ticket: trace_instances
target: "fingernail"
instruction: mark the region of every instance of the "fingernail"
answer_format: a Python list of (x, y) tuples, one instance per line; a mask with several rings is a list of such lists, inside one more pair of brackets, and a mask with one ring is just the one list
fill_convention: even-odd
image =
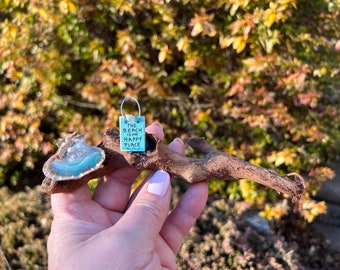
[(183, 146), (184, 144), (184, 142), (179, 138), (175, 138), (174, 141), (176, 141), (182, 144)]
[(147, 186), (147, 191), (152, 194), (163, 197), (165, 194), (169, 186), (170, 182), (170, 177), (168, 173), (162, 170), (157, 170), (159, 171), (156, 171), (149, 181), (148, 188)]
[(155, 122), (149, 126), (145, 128), (146, 133), (152, 134), (153, 135), (157, 137), (158, 139), (163, 140), (164, 138), (163, 128), (162, 127), (160, 123), (156, 122)]
[(185, 152), (184, 143), (181, 139), (177, 138), (173, 140), (168, 146), (169, 149), (178, 153), (181, 155), (185, 155)]
[(158, 127), (162, 130), (163, 130), (163, 126), (158, 122), (153, 122), (151, 125), (146, 127), (146, 130), (151, 129), (152, 131), (153, 127), (157, 126)]
[(163, 131), (163, 126), (158, 122), (153, 122), (152, 125), (159, 126)]

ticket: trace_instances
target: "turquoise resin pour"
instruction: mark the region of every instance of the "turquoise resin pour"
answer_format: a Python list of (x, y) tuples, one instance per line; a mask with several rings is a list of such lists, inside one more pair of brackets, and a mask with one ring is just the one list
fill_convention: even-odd
[(84, 141), (80, 140), (79, 141), (75, 141), (73, 145), (67, 149), (66, 154), (60, 159), (55, 159), (51, 162), (50, 166), (50, 170), (46, 175), (56, 181), (78, 179), (92, 171), (96, 170), (101, 165), (105, 158), (105, 153), (101, 148), (87, 145)]
[(66, 156), (62, 159), (55, 159), (51, 164), (51, 169), (59, 175), (66, 175), (74, 178), (78, 178), (84, 175), (84, 173), (92, 168), (96, 167), (96, 165), (104, 160), (103, 156), (101, 153), (103, 150), (98, 147), (93, 146), (91, 147), (82, 141), (78, 141), (71, 147), (67, 151)]

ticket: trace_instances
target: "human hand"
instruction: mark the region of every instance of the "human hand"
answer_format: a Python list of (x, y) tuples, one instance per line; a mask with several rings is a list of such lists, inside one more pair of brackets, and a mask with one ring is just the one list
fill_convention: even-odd
[[(125, 168), (117, 170), (100, 181), (92, 197), (87, 185), (83, 186), (74, 192), (51, 194), (52, 209), (54, 216), (51, 232), (48, 241), (48, 257), (49, 269), (135, 269), (176, 269), (176, 255), (185, 237), (204, 208), (208, 194), (207, 184), (202, 182), (191, 185), (173, 211), (169, 214), (171, 194), (170, 176), (164, 171), (157, 171), (147, 177), (142, 185), (130, 198), (131, 186), (138, 175), (137, 171), (131, 168)], [(164, 135), (160, 125), (154, 124), (146, 128), (147, 132), (163, 139)], [(184, 147), (182, 141), (175, 140), (168, 146), (174, 151), (184, 155)]]

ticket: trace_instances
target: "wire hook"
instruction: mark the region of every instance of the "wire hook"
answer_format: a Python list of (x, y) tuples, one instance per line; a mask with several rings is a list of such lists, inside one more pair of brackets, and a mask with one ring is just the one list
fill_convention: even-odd
[(125, 116), (128, 119), (132, 119), (131, 115), (125, 115), (123, 111), (123, 106), (125, 102), (129, 99), (133, 100), (137, 105), (138, 107), (138, 115), (140, 120), (141, 114), (141, 110), (140, 105), (137, 99), (131, 96), (126, 96), (122, 101), (120, 107), (120, 112), (123, 117)]

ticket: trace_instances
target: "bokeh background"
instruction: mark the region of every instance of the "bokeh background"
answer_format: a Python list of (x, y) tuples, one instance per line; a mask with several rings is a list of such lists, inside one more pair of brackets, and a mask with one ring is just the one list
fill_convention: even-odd
[[(56, 142), (70, 132), (85, 133), (89, 144), (98, 144), (107, 128), (118, 126), (119, 108), (121, 100), (128, 95), (137, 97), (148, 124), (157, 121), (163, 124), (167, 142), (176, 137), (203, 137), (216, 148), (250, 162), (282, 173), (297, 172), (306, 177), (307, 189), (302, 204), (302, 215), (300, 222), (292, 222), (292, 209), (288, 198), (255, 184), (247, 179), (228, 183), (217, 181), (209, 182), (211, 196), (209, 205), (180, 252), (178, 260), (180, 269), (303, 269), (332, 269), (340, 264), (339, 254), (328, 251), (327, 242), (309, 227), (316, 217), (327, 212), (326, 202), (314, 199), (323, 182), (335, 178), (331, 165), (339, 159), (340, 141), (340, 0), (334, 0), (189, 0), (147, 0), (143, 1), (123, 0), (61, 0), (0, 0), (0, 7), (0, 219), (1, 266), (16, 269), (45, 269), (47, 264), (45, 246), (51, 220), (49, 197), (41, 193), (39, 186), (43, 178), (41, 166), (56, 149)], [(256, 209), (271, 224), (270, 233), (251, 229), (242, 218), (243, 213)], [(186, 187), (178, 179), (174, 184), (174, 203)], [(326, 249), (322, 262), (327, 268), (316, 268), (321, 262), (314, 255)], [(315, 246), (314, 252), (310, 251), (311, 244)]]

